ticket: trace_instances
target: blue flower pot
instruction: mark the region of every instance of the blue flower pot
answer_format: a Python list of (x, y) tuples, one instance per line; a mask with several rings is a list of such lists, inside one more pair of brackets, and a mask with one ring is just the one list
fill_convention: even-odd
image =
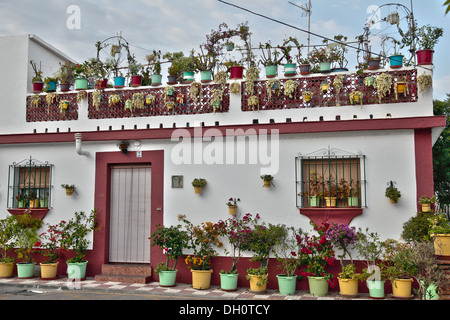
[(399, 68), (401, 68), (403, 64), (403, 55), (393, 55), (395, 56), (390, 56), (390, 67), (394, 69)]
[(121, 77), (122, 76), (118, 77), (114, 77), (114, 87), (117, 88), (121, 88), (125, 86), (125, 77)]

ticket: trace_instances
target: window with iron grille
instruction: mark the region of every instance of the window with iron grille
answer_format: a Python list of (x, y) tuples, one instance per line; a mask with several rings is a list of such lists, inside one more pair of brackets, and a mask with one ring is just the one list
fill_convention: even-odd
[(337, 149), (331, 149), (329, 148), (316, 151), (310, 154), (296, 157), (297, 207), (304, 208), (344, 208), (355, 207), (360, 208), (366, 206), (365, 156), (361, 154), (353, 154)]
[(46, 208), (50, 207), (51, 195), (51, 191), (52, 165), (47, 162), (41, 162), (30, 157), (30, 159), (26, 159), (18, 163), (14, 163), (9, 166), (8, 189), (8, 208)]

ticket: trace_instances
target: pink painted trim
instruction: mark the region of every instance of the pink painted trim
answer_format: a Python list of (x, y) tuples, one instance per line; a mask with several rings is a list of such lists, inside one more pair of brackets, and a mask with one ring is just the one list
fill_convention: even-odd
[(352, 220), (357, 216), (362, 214), (362, 208), (300, 208), (300, 213), (306, 216), (315, 224), (319, 226), (324, 220), (328, 220), (329, 223), (344, 224), (349, 225)]
[[(202, 128), (202, 134), (208, 134), (209, 129), (219, 130), (222, 135), (235, 135), (238, 133), (228, 132), (232, 130), (241, 129), (245, 131), (249, 129), (262, 130), (279, 130), (279, 134), (309, 133), (332, 132), (361, 131), (378, 130), (427, 129), (437, 127), (445, 127), (446, 123), (446, 116), (434, 116), (430, 117), (393, 118), (381, 119), (360, 119), (336, 121), (293, 122), (283, 123), (215, 126)], [(93, 131), (83, 132), (83, 141), (135, 140), (140, 139), (170, 139), (174, 131), (181, 129), (187, 130), (192, 135), (197, 132), (195, 128), (190, 127), (188, 128), (165, 128), (126, 130), (102, 131)], [(25, 134), (12, 134), (0, 135), (0, 144), (41, 143), (75, 142), (73, 131), (64, 133), (47, 133)]]
[[(434, 193), (433, 165), (432, 142), (432, 134), (431, 129), (417, 129), (414, 136), (415, 150), (416, 188), (416, 202), (424, 195), (431, 197)], [(418, 212), (422, 211), (421, 210), (421, 205), (417, 203)]]
[[(97, 210), (97, 223), (101, 226), (100, 230), (94, 233), (93, 250), (89, 251), (86, 258), (89, 262), (87, 273), (89, 277), (101, 273), (101, 265), (109, 262), (109, 236), (110, 222), (109, 217), (110, 211), (111, 165), (116, 164), (147, 164), (151, 163), (152, 172), (151, 179), (151, 230), (147, 230), (149, 235), (156, 230), (156, 225), (163, 223), (164, 202), (163, 199), (164, 177), (164, 151), (143, 151), (141, 159), (136, 157), (136, 152), (128, 152), (126, 155), (119, 151), (117, 152), (101, 152), (96, 154), (95, 193), (94, 206)], [(162, 252), (155, 247), (151, 247), (151, 256), (152, 266), (154, 261), (163, 260), (164, 258)]]

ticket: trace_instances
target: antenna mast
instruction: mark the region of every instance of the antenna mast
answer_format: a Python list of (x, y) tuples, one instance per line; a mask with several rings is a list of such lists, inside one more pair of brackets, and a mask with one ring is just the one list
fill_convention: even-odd
[(289, 1), (290, 4), (295, 6), (303, 10), (302, 17), (307, 16), (308, 16), (308, 39), (307, 37), (308, 43), (308, 49), (307, 47), (308, 52), (308, 56), (309, 56), (310, 50), (310, 34), (311, 36), (310, 30), (311, 20), (311, 16), (312, 10), (311, 12), (312, 7), (311, 0), (309, 0), (309, 4), (298, 5)]

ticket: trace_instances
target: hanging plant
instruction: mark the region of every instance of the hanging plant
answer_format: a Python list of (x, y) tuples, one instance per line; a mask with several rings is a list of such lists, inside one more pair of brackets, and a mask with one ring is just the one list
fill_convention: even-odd
[(219, 72), (215, 75), (214, 80), (216, 83), (220, 84), (224, 87), (226, 84), (228, 79), (228, 75), (227, 72), (223, 71)]
[(41, 97), (40, 96), (36, 94), (37, 95), (32, 96), (31, 99), (31, 106), (34, 107), (38, 107), (41, 101)]
[(212, 89), (211, 92), (212, 95), (211, 104), (213, 108), (213, 114), (215, 114), (216, 109), (220, 107), (223, 96), (223, 90), (219, 89)]
[(364, 85), (368, 87), (373, 86), (374, 84), (374, 80), (376, 79), (372, 76), (368, 76), (370, 77), (365, 77), (364, 80)]
[(310, 91), (303, 91), (302, 93), (302, 97), (305, 102), (307, 102), (311, 101), (312, 97), (313, 97), (313, 93)]
[(101, 91), (99, 90), (97, 90), (92, 93), (93, 101), (93, 105), (96, 109), (97, 108), (100, 106), (101, 96)]
[(417, 80), (420, 92), (422, 92), (432, 86), (432, 76), (430, 75), (420, 75)]
[(191, 83), (190, 90), (190, 97), (196, 104), (198, 100), (198, 99), (202, 99), (202, 87), (201, 83), (195, 81)]
[(246, 76), (245, 74), (246, 82), (245, 80), (246, 92), (247, 94), (252, 95), (254, 92), (254, 83), (259, 77), (259, 69), (255, 67), (251, 67), (246, 70)]
[(407, 81), (406, 77), (401, 77), (395, 84), (394, 88), (395, 92), (396, 102), (398, 99), (398, 95), (399, 93), (404, 95), (405, 98), (408, 93), (409, 95), (409, 90)]
[(272, 78), (273, 79), (269, 79), (266, 83), (266, 88), (268, 95), (268, 97), (269, 101), (272, 97), (272, 92), (274, 92), (279, 96), (281, 92), (280, 88), (281, 86), (280, 82), (278, 79)]
[(174, 92), (174, 87), (172, 86), (166, 86), (165, 88), (165, 92), (166, 96), (172, 96)]
[(336, 76), (333, 82), (333, 85), (336, 89), (337, 94), (339, 95), (340, 91), (342, 88), (343, 87), (344, 75), (336, 75)]
[(349, 95), (349, 99), (351, 104), (360, 103), (362, 108), (363, 93), (359, 91), (352, 91)]
[(118, 104), (121, 100), (121, 99), (120, 95), (114, 94), (110, 96), (108, 102), (109, 100), (109, 105), (112, 106), (110, 105)]
[(61, 113), (65, 114), (66, 111), (70, 103), (68, 100), (61, 100), (59, 104), (59, 108)]
[(253, 95), (248, 98), (248, 105), (251, 106), (252, 106), (252, 110), (256, 109), (255, 108), (255, 106), (258, 106), (258, 111), (259, 109), (259, 100), (257, 96)]
[(133, 108), (137, 108), (142, 109), (144, 106), (144, 97), (143, 93), (134, 93), (132, 98)]
[(156, 97), (154, 95), (150, 94), (148, 94), (145, 99), (146, 104), (151, 105), (155, 103), (156, 99)]
[(381, 103), (382, 99), (386, 97), (387, 95), (391, 93), (392, 80), (392, 76), (391, 75), (387, 73), (382, 73), (384, 74), (380, 74), (375, 80), (374, 83), (374, 87), (377, 89), (379, 98), (379, 103)]
[(79, 103), (87, 98), (87, 94), (86, 91), (82, 90), (83, 91), (79, 91), (77, 94), (77, 103)]
[(284, 94), (290, 98), (293, 98), (293, 94), (296, 90), (298, 86), (298, 84), (296, 81), (292, 80), (287, 80), (284, 85)]
[(57, 94), (55, 93), (48, 93), (46, 97), (47, 104), (49, 105), (53, 104), (56, 100), (57, 98)]
[(240, 87), (241, 87), (239, 83), (235, 82), (234, 82), (230, 84), (230, 89), (231, 93), (239, 93), (240, 91)]

